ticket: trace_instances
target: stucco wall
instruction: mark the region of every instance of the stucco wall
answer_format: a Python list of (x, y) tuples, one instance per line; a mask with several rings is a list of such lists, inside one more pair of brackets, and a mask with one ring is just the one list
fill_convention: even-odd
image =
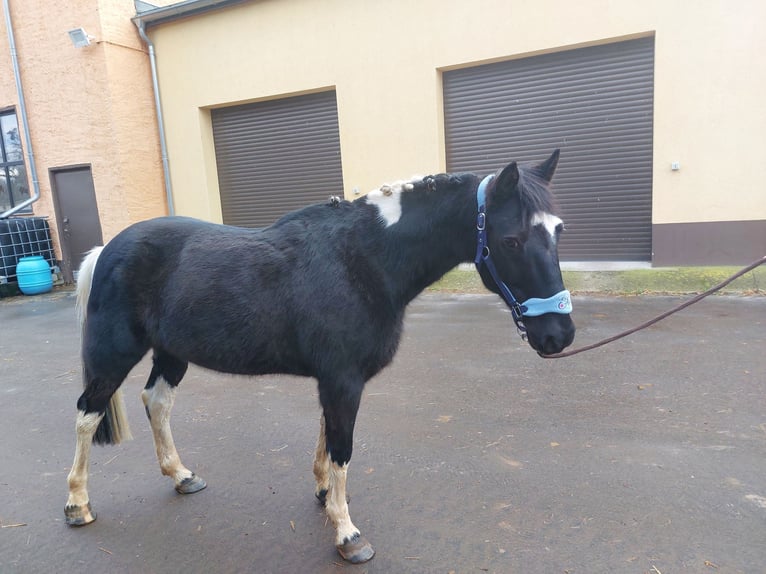
[[(148, 58), (131, 19), (135, 12), (132, 0), (71, 0), (67, 2), (52, 2), (44, 0), (12, 0), (10, 4), (29, 122), (29, 127), (42, 197), (33, 207), (35, 215), (48, 215), (57, 238), (49, 169), (78, 164), (91, 164), (102, 229), (105, 241), (133, 222), (166, 213), (165, 198)], [(0, 107), (18, 104), (4, 19), (0, 32)], [(82, 26), (94, 39), (91, 46), (77, 49), (72, 44), (66, 31)]]
[[(262, 0), (158, 26), (150, 31), (156, 46), (177, 212), (221, 221), (215, 162), (210, 132), (208, 108), (331, 87), (337, 90), (345, 195), (352, 198), (355, 187), (364, 192), (387, 180), (445, 169), (440, 70), (654, 33), (656, 41), (654, 173), (654, 223), (765, 219), (766, 197), (758, 183), (766, 177), (765, 143), (766, 115), (759, 99), (766, 90), (766, 67), (757, 64), (766, 44), (757, 27), (766, 20), (766, 4), (758, 0), (726, 1), (644, 0), (523, 1), (519, 0), (437, 0), (370, 2), (347, 0)], [(680, 161), (681, 171), (671, 172), (670, 161)]]

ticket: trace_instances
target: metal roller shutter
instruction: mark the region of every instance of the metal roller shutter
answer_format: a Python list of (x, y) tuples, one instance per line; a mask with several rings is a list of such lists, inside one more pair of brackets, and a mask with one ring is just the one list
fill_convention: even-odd
[(246, 227), (262, 227), (270, 224), (289, 211), (325, 200), (331, 195), (343, 195), (343, 188), (336, 97), (335, 91), (317, 93), (212, 110), (212, 123), (223, 218), (223, 223)]
[(511, 160), (542, 160), (557, 146), (563, 150), (554, 182), (556, 195), (568, 230), (560, 243), (560, 256), (563, 261), (651, 261), (652, 160), (654, 39), (649, 37), (633, 40), (571, 50), (445, 72), (443, 76), (447, 162), (448, 171), (490, 172)]

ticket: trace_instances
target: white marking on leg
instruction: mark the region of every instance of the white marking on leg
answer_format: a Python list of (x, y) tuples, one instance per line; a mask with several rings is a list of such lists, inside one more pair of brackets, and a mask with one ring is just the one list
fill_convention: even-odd
[(334, 462), (331, 462), (329, 470), (329, 489), (327, 497), (326, 509), (327, 513), (336, 529), (336, 546), (340, 546), (351, 540), (360, 533), (351, 520), (346, 499), (346, 484), (348, 463), (341, 466)]
[(175, 400), (176, 388), (171, 386), (162, 377), (158, 377), (153, 387), (147, 390), (142, 391), (142, 399), (147, 409), (153, 434), (157, 456), (162, 474), (173, 478), (176, 486), (180, 485), (183, 481), (192, 477), (193, 473), (182, 464), (174, 443), (170, 427), (170, 414)]
[(532, 228), (541, 224), (555, 241), (556, 235), (556, 228), (564, 222), (558, 216), (543, 212), (538, 212), (533, 215), (530, 222)]
[(93, 437), (104, 415), (96, 413), (87, 414), (83, 411), (78, 411), (75, 428), (77, 439), (75, 457), (68, 478), (69, 493), (67, 502), (67, 506), (86, 507), (89, 501), (87, 490), (89, 460)]
[(325, 422), (323, 414), (320, 418), (320, 428), (316, 446), (313, 468), (314, 475), (316, 480), (316, 490), (315, 492), (318, 496), (322, 491), (329, 492), (329, 458), (326, 447), (325, 430)]

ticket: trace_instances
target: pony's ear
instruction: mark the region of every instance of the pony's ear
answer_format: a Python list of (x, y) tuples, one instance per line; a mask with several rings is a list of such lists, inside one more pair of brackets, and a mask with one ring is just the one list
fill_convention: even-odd
[(549, 183), (552, 179), (558, 163), (560, 153), (560, 149), (556, 148), (549, 158), (542, 163), (535, 167), (535, 169), (540, 175), (544, 179)]
[(498, 197), (496, 198), (509, 197), (514, 191), (519, 181), (519, 174), (517, 162), (510, 162), (500, 173), (496, 178), (495, 181), (493, 196)]

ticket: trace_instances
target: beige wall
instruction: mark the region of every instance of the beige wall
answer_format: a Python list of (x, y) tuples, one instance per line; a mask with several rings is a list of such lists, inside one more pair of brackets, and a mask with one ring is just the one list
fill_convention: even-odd
[[(52, 2), (48, 0), (10, 0), (11, 11), (29, 121), (29, 127), (42, 197), (33, 207), (35, 215), (49, 216), (56, 238), (56, 226), (49, 172), (51, 168), (80, 164), (91, 164), (104, 239), (109, 239), (130, 223), (166, 213), (165, 198), (148, 58), (131, 19), (135, 12), (132, 0), (70, 0), (66, 2)], [(4, 17), (0, 29), (0, 107), (19, 105), (12, 69)], [(91, 46), (79, 49), (72, 45), (66, 31), (82, 26), (95, 40)]]
[[(766, 194), (761, 183), (766, 179), (766, 115), (761, 97), (766, 93), (766, 67), (760, 63), (766, 42), (757, 27), (766, 21), (766, 3), (756, 0), (727, 1), (649, 0), (537, 0), (533, 2), (518, 0), (389, 0), (385, 2), (350, 0), (262, 0), (159, 26), (149, 31), (156, 44), (177, 212), (221, 221), (213, 146), (210, 135), (209, 108), (331, 87), (337, 90), (345, 195), (352, 198), (354, 188), (366, 191), (387, 180), (445, 169), (440, 69), (649, 34), (656, 35), (654, 178), (654, 223), (766, 219)], [(680, 161), (681, 171), (671, 172), (670, 161)]]

